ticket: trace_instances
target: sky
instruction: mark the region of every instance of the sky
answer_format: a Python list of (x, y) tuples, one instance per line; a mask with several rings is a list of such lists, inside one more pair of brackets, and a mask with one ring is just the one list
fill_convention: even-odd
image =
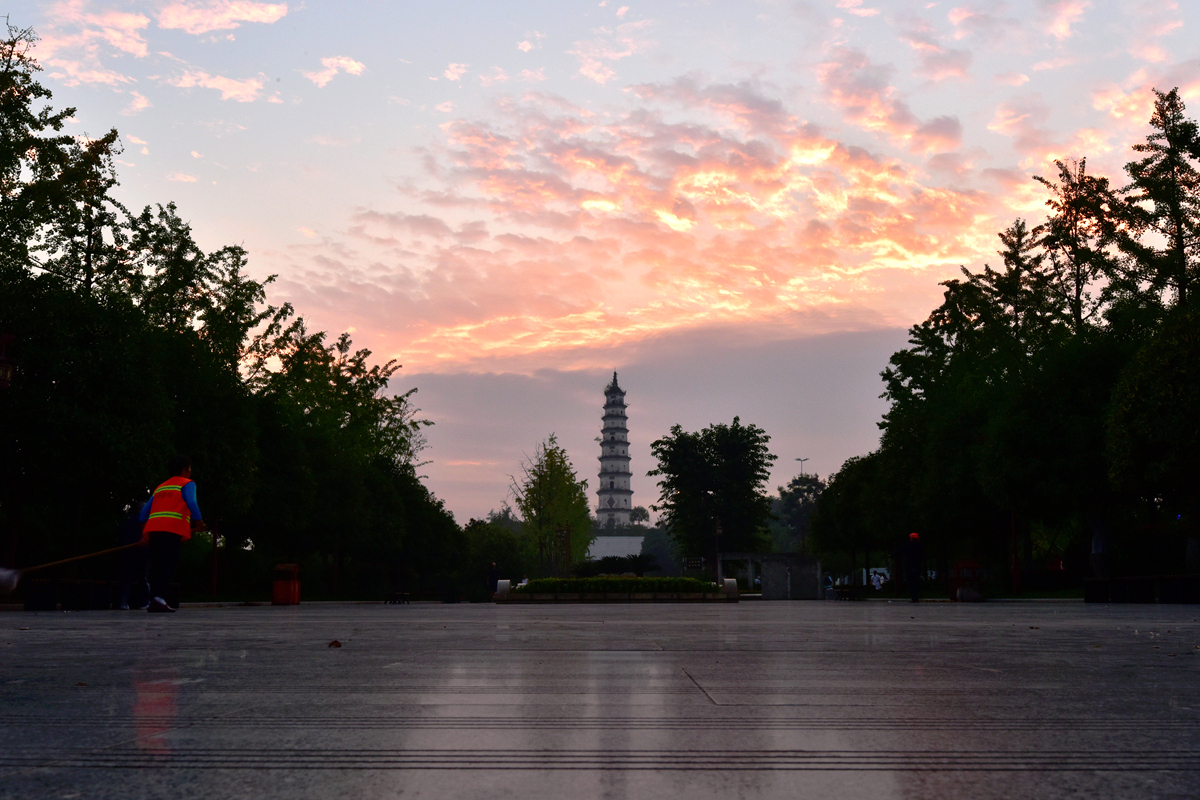
[(34, 52), (56, 108), (76, 107), (68, 132), (96, 136), (115, 127), (121, 135), (118, 196), (130, 209), (174, 201), (204, 249), (242, 244), (255, 277), (276, 276), (268, 300), (293, 303), (313, 329), (351, 333), (356, 345), (403, 364), (392, 388), (416, 388), (430, 443), (421, 475), (461, 523), (500, 508), (523, 461), (553, 432), (594, 492), (604, 388), (615, 370), (627, 394), (635, 505), (656, 500), (650, 444), (677, 424), (689, 431), (738, 418), (766, 430), (776, 456), (770, 490), (803, 471), (826, 476), (878, 444), (882, 368), (941, 299), (939, 282), (998, 259), (996, 234), (1018, 218), (1041, 221), (1046, 197), (1033, 175), (1055, 177), (1054, 159), (1088, 158), (1088, 170), (1121, 184), (1131, 145), (1146, 136), (1155, 89), (1179, 88), (1185, 101), (1200, 108), (1200, 4), (1181, 1), (1042, 0), (932, 3), (843, 0), (771, 2), (332, 2), (7, 0), (1, 13), (42, 37)]

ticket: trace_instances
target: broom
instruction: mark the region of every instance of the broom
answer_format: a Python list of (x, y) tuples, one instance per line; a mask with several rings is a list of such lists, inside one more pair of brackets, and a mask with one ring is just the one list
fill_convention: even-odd
[(117, 552), (143, 545), (142, 541), (124, 545), (48, 563), (26, 568), (22, 570), (0, 568), (0, 594), (11, 594), (17, 587), (23, 574), (81, 560)]

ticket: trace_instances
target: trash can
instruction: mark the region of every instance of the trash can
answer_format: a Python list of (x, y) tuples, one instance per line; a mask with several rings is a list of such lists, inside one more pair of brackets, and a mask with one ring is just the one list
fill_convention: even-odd
[(300, 583), (298, 579), (299, 566), (295, 564), (279, 564), (274, 567), (273, 574), (272, 605), (294, 605), (300, 603)]

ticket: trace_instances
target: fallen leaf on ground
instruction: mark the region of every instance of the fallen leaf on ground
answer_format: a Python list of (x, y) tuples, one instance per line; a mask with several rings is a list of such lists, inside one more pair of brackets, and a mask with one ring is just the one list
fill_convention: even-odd
[(77, 682), (76, 686), (85, 687), (89, 684), (82, 682)]
[(331, 641), (328, 645), (328, 647), (335, 648), (339, 648), (343, 645), (336, 639)]

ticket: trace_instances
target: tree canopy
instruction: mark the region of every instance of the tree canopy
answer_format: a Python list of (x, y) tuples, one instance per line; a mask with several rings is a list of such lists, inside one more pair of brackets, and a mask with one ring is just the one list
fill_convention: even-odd
[(775, 457), (768, 449), (770, 437), (760, 428), (752, 424), (744, 426), (736, 416), (732, 423), (711, 425), (698, 432), (685, 432), (679, 424), (672, 427), (669, 434), (653, 442), (650, 448), (659, 465), (647, 475), (658, 478), (659, 498), (653, 508), (684, 555), (712, 558), (717, 547), (726, 552), (759, 551), (770, 545), (766, 525), (771, 515), (771, 500), (764, 492)]
[(569, 456), (558, 443), (555, 435), (551, 434), (548, 439), (537, 446), (533, 456), (522, 463), (520, 477), (512, 477), (512, 494), (526, 534), (531, 539), (543, 568), (555, 577), (567, 577), (573, 564), (584, 560), (594, 539), (592, 520), (589, 511), (586, 480), (578, 480)]
[(425, 442), (413, 390), (394, 392), (398, 363), (372, 364), (369, 350), (355, 349), (346, 333), (329, 342), (324, 332), (311, 332), (291, 307), (266, 304), (270, 278), (256, 280), (247, 273), (248, 253), (235, 245), (204, 253), (175, 205), (167, 201), (133, 213), (115, 199), (117, 131), (90, 140), (60, 133), (74, 109), (52, 110), (50, 92), (38, 83), (34, 32), (10, 26), (0, 48), (0, 331), (18, 371), (11, 386), (0, 389), (0, 561), (9, 565), (37, 563), (109, 546), (117, 521), (163, 479), (166, 460), (180, 452), (192, 456), (203, 512), (217, 530), (221, 580), (247, 579), (229, 591), (268, 585), (269, 565), (277, 560), (300, 561), (310, 593), (383, 593), (435, 574), (460, 558), (462, 533), (444, 507), (421, 483), (416, 472)]
[(1032, 227), (1020, 218), (999, 235), (1001, 268), (963, 269), (961, 278), (944, 281), (943, 303), (910, 330), (909, 347), (894, 354), (882, 376), (887, 401), (879, 451), (847, 461), (818, 502), (813, 535), (825, 552), (894, 548), (910, 530), (919, 530), (943, 571), (952, 560), (965, 557), (984, 561), (1015, 585), (1050, 564), (1063, 565), (1079, 579), (1088, 571), (1093, 542), (1127, 570), (1166, 568), (1184, 558), (1183, 540), (1200, 536), (1197, 521), (1194, 373), (1200, 374), (1200, 351), (1195, 346), (1197, 260), (1200, 255), (1200, 137), (1177, 92), (1156, 92), (1150, 135), (1131, 149), (1143, 157), (1126, 165), (1129, 184), (1117, 189), (1087, 171), (1086, 159), (1056, 161), (1056, 178), (1034, 177), (1048, 192), (1046, 220)]

